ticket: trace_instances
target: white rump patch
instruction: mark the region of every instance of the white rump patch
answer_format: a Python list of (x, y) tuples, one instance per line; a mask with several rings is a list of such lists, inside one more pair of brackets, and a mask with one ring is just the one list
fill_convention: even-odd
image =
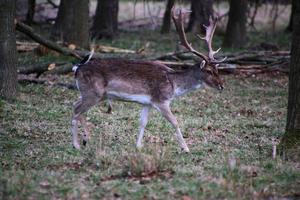
[(78, 65), (74, 65), (72, 68), (72, 71), (75, 72), (77, 71), (78, 67)]
[(93, 48), (90, 53), (88, 57), (89, 58), (86, 58), (87, 56), (80, 62), (82, 63), (77, 64), (72, 67), (72, 71), (76, 73), (77, 69), (78, 71), (79, 66), (85, 64), (89, 62), (92, 57), (94, 53), (94, 48)]

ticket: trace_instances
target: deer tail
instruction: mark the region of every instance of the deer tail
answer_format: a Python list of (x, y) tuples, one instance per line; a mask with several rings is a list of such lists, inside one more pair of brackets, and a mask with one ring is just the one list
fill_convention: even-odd
[(73, 66), (72, 71), (76, 73), (76, 72), (80, 66), (89, 62), (92, 57), (94, 53), (94, 48), (93, 48), (90, 53), (83, 58), (79, 63)]

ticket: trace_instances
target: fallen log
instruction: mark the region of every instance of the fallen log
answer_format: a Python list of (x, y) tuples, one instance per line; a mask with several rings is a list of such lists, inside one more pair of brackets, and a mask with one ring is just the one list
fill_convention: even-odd
[(175, 67), (175, 68), (178, 67), (189, 67), (194, 65), (195, 63), (188, 62), (184, 62), (168, 61), (157, 61), (160, 63), (168, 66), (172, 68)]
[[(219, 71), (229, 73), (242, 72), (248, 72), (255, 73), (256, 70), (258, 74), (259, 73), (265, 73), (269, 71), (277, 71), (281, 72), (288, 73), (288, 67), (290, 60), (290, 51), (244, 51), (246, 52), (230, 53), (224, 54), (220, 56), (216, 59), (220, 59), (226, 57), (228, 58), (219, 66)], [(194, 64), (190, 62), (191, 57), (186, 54), (182, 52), (176, 53), (169, 53), (156, 58), (163, 60), (161, 62), (171, 67), (178, 67), (186, 65), (190, 65)], [(184, 62), (187, 58), (188, 62)]]
[(132, 54), (137, 53), (136, 51), (127, 49), (123, 49), (109, 46), (99, 45), (95, 45), (94, 47), (96, 52), (97, 51), (103, 53), (121, 53)]
[(36, 33), (34, 31), (31, 27), (21, 22), (17, 21), (16, 24), (16, 30), (17, 30), (25, 34), (35, 41), (47, 47), (64, 55), (71, 56), (76, 57), (74, 58), (82, 59), (82, 55), (79, 55), (78, 53), (68, 49), (60, 46), (54, 42), (51, 41)]
[[(33, 40), (40, 44), (41, 44), (50, 49), (67, 56), (72, 56), (80, 60), (89, 53), (89, 51), (81, 50), (74, 50), (64, 47), (63, 47), (52, 41), (33, 31), (32, 27), (31, 27), (21, 22), (17, 21), (16, 24), (16, 29), (29, 37)], [(131, 54), (138, 53), (135, 51), (126, 49), (122, 49), (113, 47), (106, 46), (96, 45), (96, 49), (97, 47), (101, 52), (108, 53), (114, 53)], [(107, 57), (102, 54), (95, 52), (93, 57), (96, 58), (100, 58)]]
[(46, 80), (42, 79), (26, 78), (18, 78), (18, 83), (23, 84), (40, 84), (50, 86), (56, 86), (74, 90), (77, 90), (77, 88), (75, 84), (65, 83), (60, 82), (54, 83), (52, 83)]
[(35, 49), (39, 46), (39, 44), (35, 42), (29, 42), (17, 41), (16, 44), (18, 53), (19, 52), (26, 52), (33, 51)]
[(165, 54), (161, 56), (150, 58), (150, 60), (180, 60), (179, 57), (179, 56), (183, 56), (181, 55), (188, 53), (188, 51), (180, 51), (178, 52), (172, 52)]
[(253, 64), (253, 62), (261, 63), (262, 65), (265, 64), (269, 63), (276, 62), (283, 59), (285, 60), (289, 60), (290, 59), (290, 55), (289, 52), (282, 51), (278, 52), (267, 52), (263, 51), (261, 52), (246, 52), (242, 54), (236, 55), (227, 55), (227, 59), (223, 62), (226, 63), (233, 63), (242, 62), (245, 64)]
[(51, 74), (55, 74), (62, 75), (67, 74), (73, 71), (72, 70), (72, 69), (74, 65), (71, 63), (66, 63), (68, 64), (61, 65), (58, 67), (53, 68), (55, 69), (49, 70), (44, 72), (45, 75)]
[(32, 66), (28, 67), (24, 67), (18, 70), (18, 73), (21, 74), (27, 75), (30, 74), (37, 74), (36, 77), (37, 78), (42, 74), (46, 72), (46, 71), (50, 71), (57, 67), (58, 66), (64, 65), (67, 63), (45, 63), (43, 64), (36, 64)]

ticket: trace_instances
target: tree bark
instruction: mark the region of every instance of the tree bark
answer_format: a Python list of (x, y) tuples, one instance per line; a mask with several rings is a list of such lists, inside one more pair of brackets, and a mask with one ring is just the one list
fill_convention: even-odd
[(26, 18), (26, 22), (28, 25), (32, 25), (34, 21), (34, 17), (35, 11), (36, 0), (28, 0), (28, 8)]
[(239, 48), (244, 46), (246, 42), (246, 31), (247, 13), (247, 9), (248, 5), (247, 4), (248, 0), (231, 0), (230, 3), (229, 18), (226, 30), (226, 32), (223, 44), (224, 47), (230, 47)]
[(292, 32), (293, 30), (293, 19), (294, 11), (294, 7), (292, 4), (290, 19), (289, 18), (289, 23), (286, 29), (287, 32)]
[(171, 10), (174, 5), (175, 1), (176, 0), (168, 0), (167, 3), (166, 9), (164, 14), (162, 27), (161, 30), (162, 35), (164, 33), (168, 33), (170, 32), (171, 22)]
[(287, 117), (286, 132), (281, 141), (281, 145), (286, 159), (295, 159), (300, 160), (300, 0), (293, 0), (294, 13), (293, 20), (293, 30), (292, 39), (291, 56), (291, 60), (289, 78), (289, 89), (288, 106)]
[(81, 47), (88, 48), (89, 46), (89, 30), (88, 26), (89, 12), (89, 0), (61, 0), (61, 1), (57, 17), (52, 32), (52, 37), (58, 37), (65, 42), (69, 43), (74, 44)]
[(117, 33), (118, 29), (118, 7), (119, 1), (117, 0), (98, 0), (97, 8), (96, 11), (96, 15), (95, 15), (93, 24), (92, 29), (92, 37), (97, 39), (106, 38), (110, 39), (114, 38)]
[(186, 31), (190, 32), (191, 31), (196, 33), (200, 33), (205, 34), (206, 31), (203, 25), (209, 26), (209, 18), (212, 17), (213, 17), (213, 1), (211, 0), (192, 0), (191, 3), (191, 7), (192, 13), (191, 13), (187, 29)]
[(1, 56), (0, 63), (0, 96), (8, 99), (12, 99), (16, 97), (17, 93), (17, 66), (16, 59), (17, 61), (16, 49), (16, 45), (15, 28), (14, 24), (15, 14), (15, 0), (0, 0), (0, 58)]

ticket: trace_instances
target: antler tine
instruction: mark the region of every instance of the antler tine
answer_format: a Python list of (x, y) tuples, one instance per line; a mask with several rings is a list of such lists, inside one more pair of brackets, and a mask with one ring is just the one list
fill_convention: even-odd
[(180, 39), (181, 45), (185, 47), (188, 50), (197, 56), (203, 58), (206, 62), (207, 63), (209, 62), (209, 58), (203, 54), (197, 51), (192, 47), (190, 43), (188, 43), (184, 30), (183, 20), (183, 16), (181, 8), (179, 11), (179, 14), (177, 18), (176, 19), (174, 8), (174, 6), (171, 11), (172, 17), (174, 23), (178, 34)]
[(212, 41), (216, 27), (217, 23), (217, 19), (213, 19), (211, 16), (209, 20), (210, 22), (209, 26), (204, 26), (206, 30), (206, 34), (205, 37), (202, 37), (198, 35), (197, 36), (201, 39), (205, 40), (207, 44), (209, 52), (209, 58), (211, 62), (215, 62), (217, 63), (222, 62), (227, 59), (225, 58), (219, 61), (214, 58), (214, 55), (220, 51), (222, 49), (220, 48), (215, 51), (213, 50), (212, 45)]

